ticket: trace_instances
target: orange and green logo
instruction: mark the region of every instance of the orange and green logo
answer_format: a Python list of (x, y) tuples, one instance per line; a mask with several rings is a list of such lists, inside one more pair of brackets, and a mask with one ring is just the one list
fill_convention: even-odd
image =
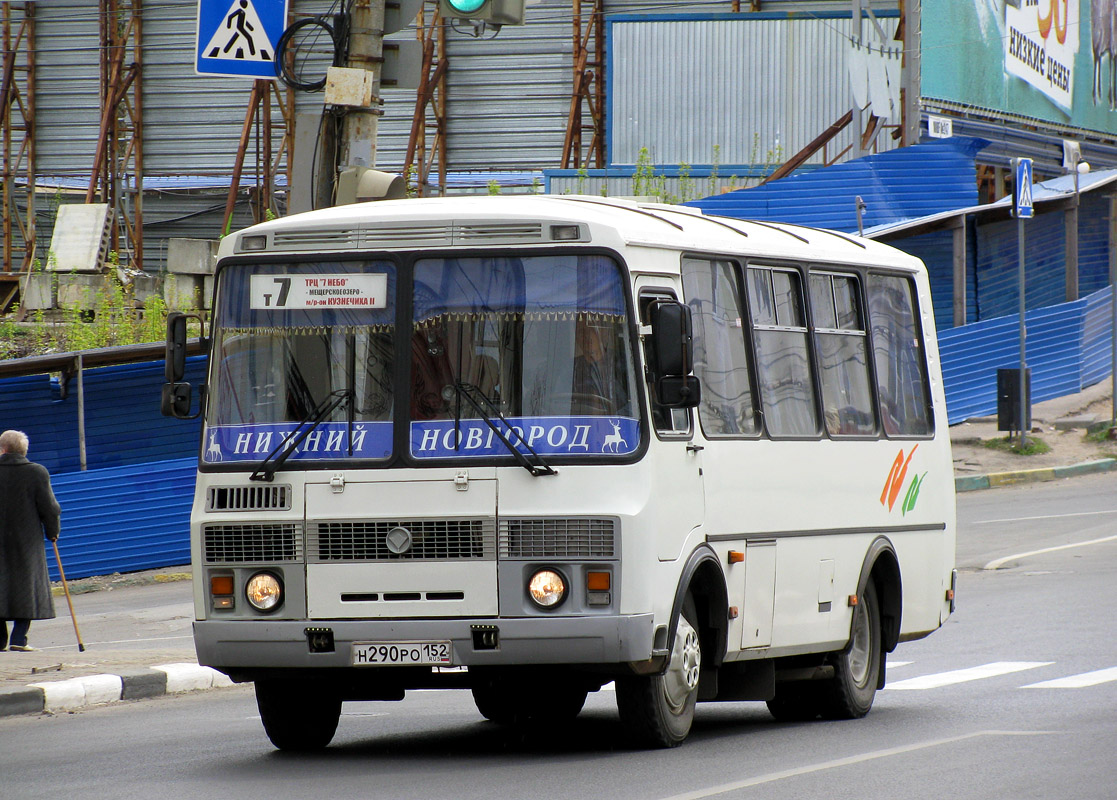
[[(902, 489), (913, 456), (918, 447), (916, 443), (906, 457), (902, 447), (892, 465), (885, 483), (880, 499), (881, 504), (886, 506), (891, 512)], [(918, 497), (921, 485), (927, 474), (925, 471), (922, 475), (914, 474), (901, 505), (901, 511), (903, 515), (914, 508)]]

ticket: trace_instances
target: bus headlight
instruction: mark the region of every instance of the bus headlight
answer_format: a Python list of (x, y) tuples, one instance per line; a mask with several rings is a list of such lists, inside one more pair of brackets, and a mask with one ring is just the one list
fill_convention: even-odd
[(567, 590), (565, 581), (561, 574), (551, 569), (542, 569), (534, 573), (528, 583), (528, 593), (534, 603), (545, 609), (553, 608), (560, 604), (564, 598)]
[(282, 603), (283, 589), (280, 579), (275, 575), (269, 572), (261, 572), (254, 575), (248, 582), (245, 590), (247, 599), (251, 606), (260, 611), (266, 612), (274, 610)]

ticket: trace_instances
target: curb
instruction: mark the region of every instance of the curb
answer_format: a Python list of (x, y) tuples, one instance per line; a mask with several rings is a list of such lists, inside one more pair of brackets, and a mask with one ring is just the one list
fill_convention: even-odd
[(1013, 471), (970, 476), (956, 477), (955, 482), (956, 492), (966, 492), (1034, 482), (1048, 481), (1109, 471), (1117, 469), (1117, 459), (1107, 458), (1069, 466)]
[(211, 668), (189, 663), (174, 663), (123, 671), (119, 674), (99, 674), (57, 681), (33, 683), (23, 687), (0, 687), (0, 717), (28, 714), (71, 712), (88, 706), (216, 688), (235, 685), (227, 676)]

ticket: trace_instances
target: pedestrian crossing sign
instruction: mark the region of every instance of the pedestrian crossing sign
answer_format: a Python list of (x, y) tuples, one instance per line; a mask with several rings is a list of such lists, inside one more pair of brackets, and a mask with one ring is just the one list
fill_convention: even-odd
[(1015, 159), (1016, 164), (1014, 190), (1014, 216), (1019, 219), (1033, 218), (1033, 184), (1032, 159), (1026, 158)]
[(198, 74), (265, 79), (275, 79), (275, 53), (276, 45), (286, 26), (288, 0), (199, 0), (198, 7), (196, 70)]

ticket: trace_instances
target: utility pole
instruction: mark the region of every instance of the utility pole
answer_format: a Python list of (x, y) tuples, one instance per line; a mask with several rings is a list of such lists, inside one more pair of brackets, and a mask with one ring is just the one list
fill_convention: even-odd
[(371, 168), (375, 166), (378, 119), (381, 113), (380, 104), (381, 69), (383, 61), (383, 35), (385, 16), (385, 0), (355, 0), (351, 10), (350, 23), (348, 68), (367, 70), (371, 75), (372, 98), (370, 107), (347, 107), (343, 121), (342, 138), (339, 150), (339, 169), (350, 167), (360, 167)]

